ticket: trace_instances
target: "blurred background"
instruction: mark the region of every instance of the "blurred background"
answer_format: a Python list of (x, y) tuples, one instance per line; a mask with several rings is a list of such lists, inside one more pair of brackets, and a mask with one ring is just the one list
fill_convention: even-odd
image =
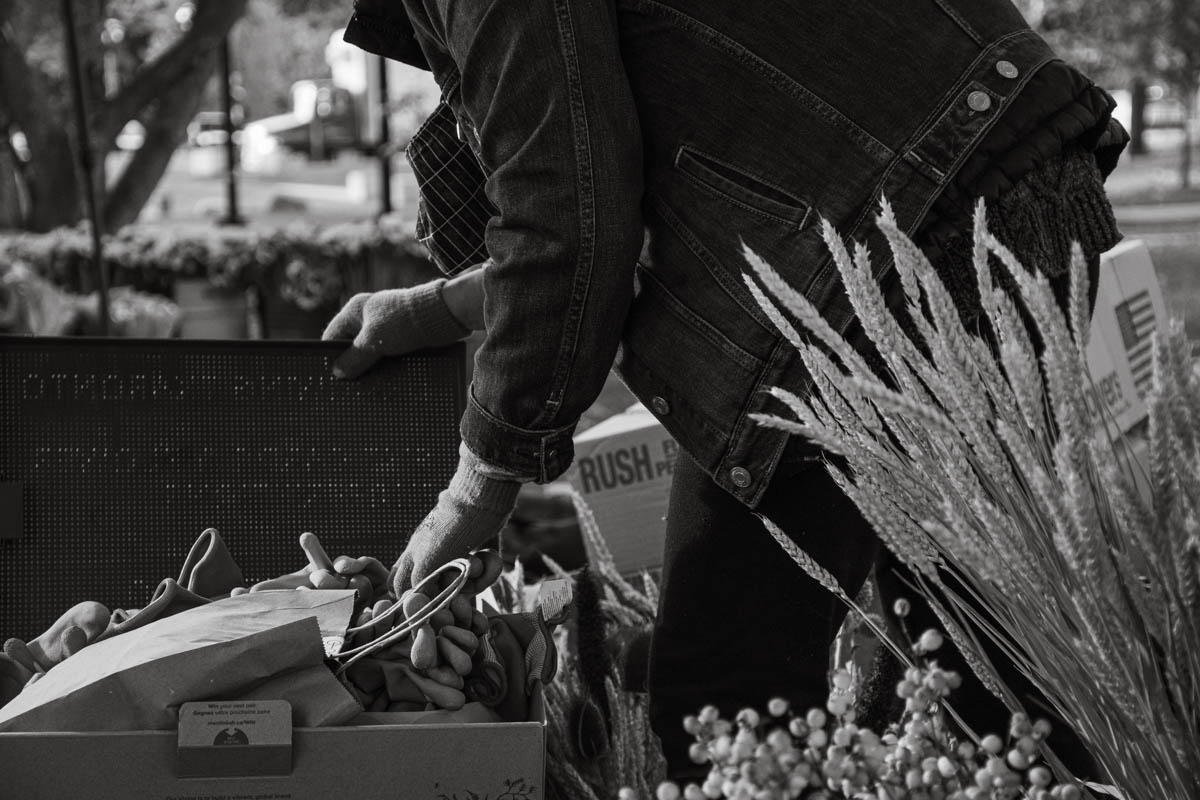
[[(367, 55), (341, 40), (353, 6), (349, 0), (0, 0), (0, 333), (223, 339), (318, 338), (333, 313), (355, 292), (414, 285), (436, 275), (422, 248), (412, 237), (418, 196), (403, 150), (439, 96), (429, 74)], [(1146, 241), (1170, 311), (1184, 319), (1194, 339), (1200, 332), (1200, 0), (1016, 0), (1023, 14), (1060, 52), (1112, 93), (1133, 142), (1107, 185), (1125, 236)], [(525, 498), (507, 533), (517, 552), (550, 551), (567, 567), (582, 560), (570, 498), (552, 484)], [(582, 420), (580, 432), (627, 409), (635, 400), (614, 377)]]
[[(0, 330), (29, 332), (176, 335), (217, 338), (312, 337), (354, 291), (411, 284), (434, 274), (412, 235), (417, 192), (402, 151), (438, 97), (429, 74), (367, 55), (341, 40), (353, 6), (348, 0), (89, 0), (34, 3), (0, 0)], [(1118, 114), (1134, 140), (1108, 185), (1125, 235), (1147, 241), (1170, 308), (1200, 332), (1200, 160), (1197, 149), (1200, 67), (1200, 0), (1017, 0), (1030, 23), (1118, 99)], [(629, 402), (616, 382), (600, 402), (597, 419)], [(99, 286), (121, 287), (101, 299)], [(99, 304), (111, 303), (107, 327)]]

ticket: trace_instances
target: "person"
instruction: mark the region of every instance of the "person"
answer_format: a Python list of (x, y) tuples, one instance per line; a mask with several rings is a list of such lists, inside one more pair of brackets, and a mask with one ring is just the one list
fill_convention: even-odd
[(920, 3), (765, 0), (528, 0), (518, 8), (496, 1), (358, 0), (345, 39), (371, 52), (431, 70), (444, 97), (446, 153), (461, 145), (460, 171), (431, 170), (421, 196), (433, 209), (475, 168), (483, 192), (458, 192), (475, 213), (449, 213), (426, 229), (433, 257), (452, 277), (411, 289), (356, 296), (331, 323), (325, 338), (353, 338), (342, 373), (355, 374), (381, 355), (439, 343), (482, 325), (487, 336), (475, 356), (457, 472), (396, 563), (399, 590), (499, 531), (522, 483), (554, 481), (571, 464), (573, 428), (613, 367), (683, 448), (674, 472), (648, 681), (653, 725), (674, 778), (705, 773), (689, 760), (681, 718), (712, 702), (727, 716), (781, 695), (798, 708), (824, 704), (830, 644), (846, 612), (838, 599), (804, 576), (764, 530), (756, 514), (772, 518), (852, 594), (867, 580), (880, 547), (872, 530), (827, 474), (822, 453), (809, 443), (753, 423), (751, 414), (780, 410), (765, 389), (809, 390), (800, 359), (757, 306), (743, 282), (745, 246), (760, 255), (816, 306), (830, 325), (869, 352), (821, 238), (819, 219), (869, 246), (889, 298), (898, 290), (875, 219), (884, 196), (953, 291), (965, 322), (979, 320), (970, 262), (971, 213), (977, 197), (987, 200), (994, 232), (1026, 263), (1045, 270), (1061, 288), (1070, 240), (1081, 242), (1095, 276), (1099, 255), (1120, 239), (1102, 183), (1128, 138), (1111, 117), (1113, 99), (1053, 53), (1008, 0), (929, 0)]

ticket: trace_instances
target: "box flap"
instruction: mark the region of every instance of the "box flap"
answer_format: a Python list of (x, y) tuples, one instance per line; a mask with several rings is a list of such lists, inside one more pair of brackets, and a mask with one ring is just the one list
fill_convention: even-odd
[(176, 764), (176, 774), (180, 777), (249, 777), (291, 774), (292, 766), (292, 710), (289, 702), (281, 700), (185, 703), (180, 707)]
[(9, 539), (20, 539), (23, 535), (23, 519), (22, 515), (23, 489), (21, 482), (0, 482), (0, 540)]
[(574, 442), (579, 443), (594, 441), (616, 435), (642, 429), (660, 424), (650, 411), (644, 406), (639, 403), (620, 413), (614, 415), (598, 423), (575, 437)]

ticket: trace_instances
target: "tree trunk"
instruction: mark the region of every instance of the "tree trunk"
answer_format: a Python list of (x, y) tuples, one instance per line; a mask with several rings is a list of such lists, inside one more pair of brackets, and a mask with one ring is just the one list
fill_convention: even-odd
[(1147, 153), (1147, 147), (1145, 141), (1145, 111), (1147, 103), (1147, 87), (1145, 79), (1140, 76), (1133, 79), (1130, 92), (1131, 96), (1130, 155), (1141, 155)]
[(193, 70), (169, 93), (165, 95), (155, 104), (153, 113), (146, 119), (144, 142), (128, 162), (110, 189), (104, 219), (105, 229), (112, 231), (135, 221), (159, 183), (176, 150), (185, 138), (187, 124), (195, 116), (203, 96), (204, 88), (214, 73), (217, 61), (216, 53), (210, 50), (196, 59)]
[(87, 216), (78, 182), (79, 176), (68, 130), (69, 120), (52, 118), (26, 129), (32, 158), (25, 168), (31, 208), (28, 223), (29, 230), (46, 231), (56, 227), (73, 224)]
[(1189, 189), (1191, 184), (1190, 177), (1192, 165), (1193, 140), (1192, 131), (1196, 100), (1196, 86), (1189, 86), (1185, 91), (1183, 100), (1184, 110), (1183, 135), (1181, 148), (1180, 169), (1180, 188), (1184, 190)]
[[(96, 0), (76, 4), (83, 89), (98, 198), (103, 198), (104, 224), (108, 231), (134, 220), (162, 176), (200, 102), (205, 83), (215, 68), (216, 49), (245, 11), (247, 0), (197, 0), (191, 28), (152, 60), (142, 65), (116, 92), (105, 96), (103, 85), (103, 54), (99, 44), (99, 30), (103, 23), (103, 4)], [(0, 24), (0, 115), (26, 135), (32, 158), (21, 170), (28, 193), (28, 213), (23, 215), (23, 227), (37, 231), (73, 224), (85, 217), (72, 139), (75, 129), (72, 111), (60, 101), (44, 76), (25, 59), (26, 44), (17, 40), (12, 25)], [(144, 147), (135, 154), (105, 197), (104, 160), (121, 128), (132, 119), (140, 119), (147, 131)], [(11, 19), (16, 0), (0, 0), (0, 23)], [(16, 172), (12, 166), (0, 163), (0, 185)], [(0, 214), (0, 226), (11, 222), (7, 200)]]
[(27, 204), (23, 196), (23, 183), (19, 171), (17, 160), (8, 148), (0, 146), (0, 230), (25, 228), (28, 211)]
[[(103, 49), (99, 33), (102, 29), (105, 17), (103, 0), (91, 0), (91, 2), (74, 3), (75, 38), (79, 60), (79, 76), (67, 76), (79, 81), (85, 112), (90, 118), (95, 110), (103, 106), (105, 99), (103, 76)], [(99, 208), (103, 210), (106, 184), (105, 173), (105, 155), (111, 143), (100, 139), (92, 126), (87, 125), (87, 143), (94, 195)], [(69, 128), (74, 149), (74, 161), (78, 170), (80, 143), (75, 141), (78, 128), (74, 119), (75, 110), (72, 104)], [(64, 51), (63, 61), (69, 71), (70, 65)], [(86, 206), (81, 202), (81, 214), (86, 215)], [(84, 178), (81, 172), (77, 177), (77, 185)]]
[[(0, 116), (6, 123), (24, 134), (30, 153), (30, 161), (19, 168), (20, 184), (27, 193), (28, 208), (23, 216), (24, 227), (37, 231), (72, 223), (81, 217), (81, 206), (75, 201), (78, 196), (76, 176), (67, 130), (69, 119), (58, 98), (40, 72), (30, 67), (25, 58), (23, 44), (16, 39), (11, 25), (3, 24), (0, 28)], [(9, 20), (14, 4), (0, 0), (0, 19)], [(14, 160), (11, 166), (16, 174), (17, 166)]]

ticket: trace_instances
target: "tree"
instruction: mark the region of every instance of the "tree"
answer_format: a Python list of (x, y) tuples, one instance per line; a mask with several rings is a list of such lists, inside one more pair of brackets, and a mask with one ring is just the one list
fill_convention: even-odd
[(296, 80), (328, 77), (330, 68), (325, 59), (325, 50), (332, 31), (345, 24), (348, 14), (343, 7), (327, 13), (311, 9), (290, 10), (297, 4), (274, 0), (249, 0), (246, 14), (231, 38), (235, 67), (243, 93), (241, 101), (250, 120), (288, 111), (292, 109), (291, 86)]
[[(1112, 83), (1130, 85), (1134, 98), (1143, 97), (1146, 82), (1161, 82), (1171, 88), (1184, 103), (1187, 121), (1195, 117), (1197, 92), (1200, 87), (1200, 0), (1021, 0), (1022, 9), (1033, 26), (1043, 33), (1064, 54), (1091, 74)], [(1193, 146), (1190, 126), (1185, 125), (1181, 157), (1181, 186), (1188, 188)], [(1134, 107), (1134, 128), (1140, 128), (1141, 109)]]
[[(182, 3), (165, 0), (73, 0), (90, 146), (99, 164), (114, 147), (117, 136), (131, 120), (143, 124), (144, 141), (117, 176), (94, 176), (103, 205), (103, 227), (109, 231), (134, 220), (156, 186), (198, 108), (205, 87), (216, 68), (220, 44), (244, 12), (247, 0), (198, 0)], [(77, 222), (83, 215), (71, 132), (73, 125), (59, 4), (0, 0), (0, 228), (48, 229)]]

